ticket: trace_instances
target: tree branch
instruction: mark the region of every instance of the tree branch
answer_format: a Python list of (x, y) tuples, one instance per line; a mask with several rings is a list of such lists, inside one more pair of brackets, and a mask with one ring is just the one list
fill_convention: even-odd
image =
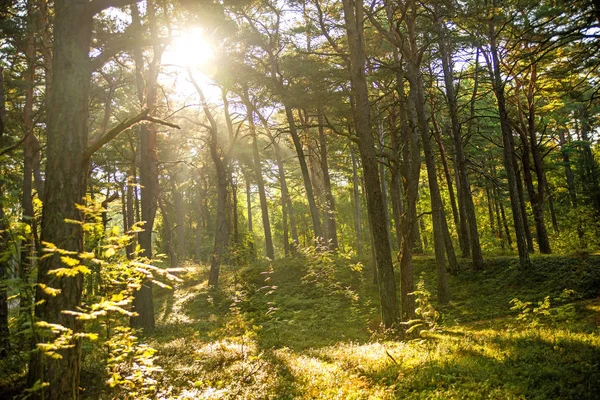
[(9, 153), (20, 146), (31, 133), (31, 131), (26, 134), (19, 140), (17, 142), (2, 150), (0, 150), (0, 156), (2, 156)]
[(117, 136), (122, 132), (143, 121), (147, 121), (179, 129), (181, 128), (177, 125), (152, 117), (148, 115), (149, 111), (148, 109), (144, 109), (139, 114), (132, 118), (125, 120), (104, 134), (100, 136), (92, 138), (89, 142), (86, 150), (84, 160), (88, 160), (93, 154)]

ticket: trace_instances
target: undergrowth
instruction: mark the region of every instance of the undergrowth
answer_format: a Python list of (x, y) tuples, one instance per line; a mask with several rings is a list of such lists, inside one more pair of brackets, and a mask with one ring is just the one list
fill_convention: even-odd
[[(156, 350), (155, 363), (163, 369), (156, 377), (157, 399), (480, 399), (594, 399), (600, 391), (600, 258), (534, 257), (532, 270), (522, 271), (513, 258), (494, 258), (486, 261), (486, 270), (478, 273), (465, 268), (456, 276), (450, 276), (451, 303), (441, 308), (430, 294), (435, 292), (435, 267), (432, 257), (415, 259), (415, 273), (422, 278), (416, 290), (420, 311), (413, 325), (418, 337), (400, 339), (376, 334), (379, 326), (377, 295), (370, 271), (351, 257), (309, 250), (294, 258), (254, 262), (244, 267), (224, 267), (219, 291), (210, 290), (205, 283), (209, 267), (187, 264), (181, 276), (185, 282), (172, 291), (156, 292), (157, 330), (145, 338), (148, 345)], [(111, 398), (112, 394), (99, 386), (87, 385), (84, 399)], [(99, 378), (88, 366), (81, 380), (86, 383)], [(91, 359), (95, 349), (86, 348), (86, 358)]]

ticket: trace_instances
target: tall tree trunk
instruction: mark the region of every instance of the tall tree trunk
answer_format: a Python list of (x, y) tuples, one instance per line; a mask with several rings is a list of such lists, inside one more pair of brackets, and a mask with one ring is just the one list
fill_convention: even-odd
[(204, 192), (203, 192), (201, 180), (198, 180), (198, 197), (197, 199), (198, 215), (196, 223), (195, 238), (195, 259), (199, 263), (202, 257), (201, 247), (202, 243), (203, 221), (203, 214), (204, 216), (203, 208)]
[[(82, 216), (76, 205), (82, 202), (86, 193), (89, 162), (87, 154), (89, 102), (91, 72), (89, 60), (93, 15), (89, 12), (87, 2), (77, 2), (62, 0), (54, 0), (54, 33), (53, 88), (49, 102), (47, 126), (47, 154), (45, 190), (41, 241), (54, 244), (57, 248), (80, 254), (83, 250), (83, 236), (82, 225), (66, 223), (65, 219), (81, 221)], [(40, 260), (38, 267), (38, 283), (35, 312), (37, 320), (61, 325), (76, 332), (80, 331), (82, 324), (73, 315), (65, 314), (64, 310), (76, 311), (81, 302), (83, 283), (83, 274), (69, 277), (50, 275), (49, 271), (64, 267), (58, 253)], [(81, 363), (80, 340), (74, 337), (68, 346), (58, 351), (60, 358), (45, 357), (41, 352), (33, 352), (30, 362), (28, 384), (31, 388), (35, 382), (49, 382), (44, 391), (45, 399), (76, 399), (79, 395), (79, 383)], [(58, 296), (51, 296), (42, 289), (43, 285), (62, 290)]]
[(319, 214), (314, 195), (312, 181), (311, 183), (310, 174), (306, 160), (303, 147), (299, 137), (294, 118), (292, 108), (285, 104), (284, 105), (288, 124), (293, 143), (297, 154), (301, 170), (308, 203), (313, 226), (313, 233), (316, 238), (322, 238), (322, 231)]
[[(417, 125), (418, 125), (415, 107), (416, 100), (414, 92), (409, 92), (408, 102), (404, 90), (404, 80), (401, 74), (397, 74), (396, 90), (399, 95), (399, 106), (402, 118), (405, 114), (408, 122), (408, 128), (402, 131), (402, 140), (405, 144), (402, 148), (402, 156), (404, 180), (404, 191), (406, 195), (406, 209), (401, 219), (403, 239), (400, 255), (401, 291), (402, 307), (402, 319), (407, 321), (413, 318), (415, 313), (414, 284), (414, 276), (412, 260), (413, 251), (422, 253), (422, 248), (419, 231), (419, 223), (417, 215), (417, 204), (419, 196), (419, 186), (421, 165), (420, 142)], [(396, 56), (396, 65), (399, 70), (402, 66), (398, 57)]]
[[(521, 210), (521, 203), (518, 191), (518, 179), (513, 160), (514, 144), (513, 136), (505, 103), (504, 84), (501, 73), (500, 64), (497, 47), (497, 34), (495, 24), (493, 20), (489, 21), (490, 45), (490, 51), (492, 59), (492, 66), (493, 76), (491, 77), (494, 83), (494, 91), (497, 99), (503, 143), (503, 154), (505, 171), (507, 175), (509, 191), (515, 229), (515, 233), (521, 268), (529, 268), (531, 264), (528, 248), (523, 217)], [(496, 6), (497, 0), (493, 0), (494, 6)]]
[(247, 228), (249, 233), (252, 235), (253, 233), (253, 223), (252, 200), (251, 183), (249, 177), (249, 176), (250, 175), (245, 173), (246, 191), (247, 214), (247, 218), (248, 226)]
[(385, 217), (383, 199), (379, 177), (375, 145), (371, 129), (371, 122), (367, 83), (365, 73), (365, 57), (363, 37), (364, 20), (362, 0), (343, 0), (343, 7), (345, 23), (349, 43), (350, 77), (355, 107), (355, 130), (359, 140), (359, 150), (362, 162), (371, 230), (373, 235), (377, 262), (377, 270), (382, 321), (386, 327), (391, 327), (399, 321), (400, 317), (389, 239)]
[(338, 240), (336, 223), (335, 204), (335, 200), (332, 191), (329, 170), (327, 152), (327, 146), (325, 137), (323, 115), (319, 110), (318, 119), (318, 123), (320, 158), (322, 174), (323, 174), (323, 187), (325, 192), (326, 208), (326, 214), (328, 237), (331, 242), (331, 246), (334, 250), (338, 248)]
[[(571, 162), (568, 149), (566, 147), (565, 133), (563, 130), (559, 130), (559, 142), (563, 158), (563, 162), (569, 195), (572, 207), (575, 209), (578, 207), (578, 201), (577, 194), (575, 188), (575, 179), (574, 174), (571, 168)], [(577, 230), (580, 243), (583, 248), (583, 238), (584, 234), (580, 218), (577, 223)]]
[[(479, 233), (471, 189), (464, 150), (464, 146), (460, 129), (460, 123), (458, 119), (458, 106), (454, 89), (454, 80), (450, 53), (448, 50), (446, 28), (441, 19), (438, 19), (437, 26), (439, 30), (440, 44), (440, 51), (442, 59), (442, 67), (444, 71), (444, 79), (446, 91), (446, 97), (449, 107), (452, 132), (452, 136), (454, 140), (454, 149), (456, 157), (456, 165), (460, 182), (460, 191), (458, 199), (459, 203), (463, 202), (463, 205), (469, 231), (469, 245), (473, 262), (473, 269), (479, 271), (483, 269), (483, 254), (481, 250), (481, 244), (479, 240)], [(469, 137), (473, 134), (473, 125), (475, 121), (474, 103), (477, 95), (477, 89), (479, 81), (478, 76), (479, 65), (476, 60), (475, 69), (475, 83), (471, 100), (471, 115), (469, 121)]]
[[(483, 259), (476, 219), (475, 210), (472, 197), (466, 164), (466, 159), (464, 153), (464, 146), (462, 138), (458, 116), (458, 107), (454, 87), (454, 81), (450, 53), (448, 50), (446, 28), (440, 16), (437, 20), (436, 27), (438, 31), (440, 52), (444, 77), (446, 93), (446, 98), (448, 103), (451, 120), (451, 126), (455, 151), (456, 166), (459, 182), (458, 186), (459, 190), (459, 207), (463, 208), (466, 221), (461, 221), (462, 225), (458, 227), (463, 237), (463, 256), (471, 252), (473, 263), (474, 270), (483, 270)], [(477, 80), (478, 64), (476, 63), (476, 74), (475, 83), (472, 100), (473, 103), (477, 92), (478, 78)], [(469, 135), (473, 134), (471, 132), (474, 120), (473, 107), (469, 124)], [(466, 236), (465, 224), (468, 228), (468, 237), (469, 241), (465, 241)], [(436, 12), (441, 11), (438, 5)]]
[(398, 133), (399, 130), (404, 131), (407, 129), (404, 122), (402, 122), (402, 127), (398, 129), (395, 122), (395, 115), (392, 119), (391, 114), (390, 116), (392, 129), (391, 133), (392, 139), (392, 150), (393, 156), (390, 161), (391, 165), (390, 170), (390, 195), (394, 220), (394, 224), (396, 235), (398, 250), (402, 250), (403, 235), (401, 221), (402, 216), (404, 212), (403, 196), (403, 192), (401, 180), (401, 165), (400, 154), (401, 150), (399, 145), (401, 136), (405, 136), (405, 133)]
[[(522, 161), (524, 178), (533, 214), (538, 244), (541, 253), (547, 254), (551, 253), (551, 250), (544, 215), (544, 204), (545, 192), (542, 159), (536, 134), (534, 90), (537, 78), (536, 65), (532, 64), (530, 68), (529, 82), (525, 96), (527, 100), (527, 104), (525, 108), (521, 101), (520, 95), (521, 89), (525, 90), (520, 79), (515, 78), (516, 85), (515, 98), (517, 106), (518, 116), (517, 121), (513, 123), (515, 130), (520, 134), (523, 150)], [(535, 171), (537, 180), (537, 188), (534, 186), (533, 177), (531, 173), (532, 169)], [(533, 166), (531, 162), (533, 159)]]
[[(0, 288), (0, 359), (4, 358), (8, 353), (10, 345), (9, 318), (8, 311), (8, 297), (7, 286), (1, 283)], [(7, 251), (8, 245), (8, 239), (6, 233), (6, 227), (4, 211), (4, 196), (3, 189), (0, 182), (0, 255), (3, 255), (0, 258), (0, 281), (7, 279), (7, 274), (9, 263), (3, 254)], [(0, 77), (0, 95), (2, 94), (2, 81)], [(3, 96), (0, 96), (2, 103), (0, 107), (4, 106), (4, 101)], [(0, 126), (3, 126), (4, 118), (0, 118)], [(0, 74), (3, 72), (0, 68)]]
[(29, 290), (30, 272), (34, 266), (35, 239), (37, 235), (37, 225), (34, 217), (33, 194), (33, 179), (34, 165), (39, 162), (40, 144), (34, 133), (34, 118), (33, 114), (36, 58), (35, 33), (36, 28), (33, 2), (29, 0), (27, 4), (27, 35), (25, 56), (27, 61), (27, 66), (24, 77), (25, 87), (25, 103), (23, 109), (24, 124), (26, 137), (23, 143), (23, 178), (21, 204), (23, 209), (22, 222), (29, 226), (31, 233), (21, 241), (21, 251), (19, 263), (18, 274), (23, 283), (23, 290), (19, 293), (21, 317), (26, 320), (30, 319), (31, 305), (31, 294)]
[(438, 183), (434, 155), (428, 128), (423, 87), (422, 77), (419, 70), (419, 66), (410, 59), (407, 63), (407, 68), (406, 75), (409, 82), (411, 92), (414, 91), (416, 100), (415, 107), (417, 115), (417, 125), (423, 145), (424, 155), (427, 172), (431, 202), (434, 240), (434, 249), (436, 261), (437, 283), (437, 288), (438, 302), (446, 305), (449, 301), (449, 291), (446, 272), (444, 231), (444, 214), (442, 201)]
[(269, 259), (274, 259), (274, 248), (272, 238), (265, 187), (264, 181), (261, 168), (260, 154), (258, 145), (256, 128), (254, 123), (253, 108), (249, 101), (246, 104), (247, 119), (250, 129), (250, 133), (252, 137), (253, 167), (258, 188), (261, 207), (261, 211), (265, 240), (266, 254)]
[(287, 214), (289, 218), (290, 229), (292, 240), (292, 248), (294, 249), (298, 246), (299, 242), (296, 219), (291, 197), (289, 192), (281, 150), (279, 143), (272, 134), (267, 120), (255, 107), (254, 111), (261, 121), (265, 132), (273, 145), (273, 148), (277, 165), (282, 197), (284, 200), (284, 205), (281, 207), (287, 207)]
[[(8, 320), (8, 295), (6, 286), (1, 284), (0, 289), (0, 358), (4, 358), (7, 354), (10, 336)], [(3, 191), (2, 183), (0, 181), (0, 254), (3, 254), (7, 249), (8, 241), (5, 233), (6, 227), (4, 211), (4, 201), (5, 195)], [(2, 142), (2, 137), (4, 133), (6, 118), (3, 69), (0, 65), (0, 145)], [(0, 260), (0, 280), (7, 279), (8, 262), (3, 256)]]
[(232, 213), (233, 240), (234, 243), (239, 243), (239, 231), (238, 200), (237, 196), (238, 192), (238, 188), (237, 183), (233, 181), (233, 174), (230, 183), (231, 183), (232, 203), (231, 207)]
[(585, 187), (585, 191), (597, 213), (600, 213), (600, 190), (598, 173), (598, 169), (591, 148), (589, 134), (591, 128), (587, 108), (584, 107), (579, 113), (581, 132), (581, 137), (583, 145), (583, 151), (584, 177), (586, 182)]
[[(141, 213), (142, 222), (144, 220), (144, 230), (139, 233), (139, 243), (142, 250), (142, 256), (148, 259), (152, 259), (152, 233), (156, 214), (159, 191), (158, 170), (157, 135), (156, 125), (141, 125), (139, 142), (140, 154)], [(164, 49), (158, 41), (158, 29), (156, 23), (156, 12), (154, 0), (147, 0), (146, 11), (149, 21), (150, 35), (153, 40), (153, 57), (148, 66), (148, 74), (145, 80), (141, 82), (137, 81), (138, 88), (145, 83), (145, 99), (142, 93), (138, 92), (139, 99), (149, 109), (151, 114), (155, 112), (158, 96), (158, 86), (157, 81), (162, 55)], [(131, 318), (131, 326), (148, 330), (155, 328), (154, 310), (152, 288), (152, 283), (151, 279), (145, 279), (140, 288), (134, 295), (133, 308), (137, 314)], [(144, 65), (140, 47), (137, 47), (134, 52), (137, 74), (139, 80)], [(139, 28), (140, 26), (138, 7), (135, 3), (132, 7), (132, 24)]]
[[(385, 220), (387, 224), (386, 226), (386, 230), (388, 234), (390, 246), (392, 241), (391, 236), (391, 221), (388, 204), (389, 204), (388, 195), (388, 188), (386, 174), (386, 170), (384, 152), (384, 135), (382, 123), (381, 121), (377, 121), (377, 138), (380, 156), (378, 162), (379, 160), (379, 174), (381, 182), (381, 190), (383, 199)], [(392, 252), (392, 247), (390, 247), (390, 251)]]
[[(231, 175), (228, 171), (230, 164), (230, 152), (234, 144), (230, 137), (229, 149), (225, 150), (219, 144), (219, 134), (217, 122), (209, 107), (203, 92), (201, 88), (194, 79), (190, 71), (189, 77), (197, 92), (200, 99), (200, 103), (204, 113), (210, 124), (208, 143), (211, 157), (215, 166), (217, 177), (217, 203), (215, 233), (213, 251), (211, 255), (210, 268), (208, 282), (209, 287), (216, 289), (218, 288), (220, 269), (223, 253), (228, 243), (230, 230), (228, 224), (227, 212), (229, 208), (228, 201), (228, 191), (229, 183), (228, 179)], [(222, 92), (225, 107), (227, 107), (227, 102), (226, 91)]]
[(516, 171), (517, 183), (517, 192), (519, 200), (520, 210), (522, 218), (528, 249), (530, 253), (534, 252), (533, 238), (531, 234), (531, 230), (529, 224), (528, 216), (523, 185), (523, 180), (521, 176), (521, 171), (518, 165), (517, 157), (515, 152), (513, 152), (513, 158), (514, 170)]
[[(133, 224), (138, 221), (135, 220), (134, 207), (134, 197), (133, 193), (136, 188), (134, 183), (135, 179), (135, 157), (132, 164), (130, 168), (130, 172), (127, 178), (126, 197), (126, 205), (125, 232), (129, 232), (132, 228)], [(132, 238), (126, 248), (127, 257), (132, 260), (133, 254), (135, 247), (135, 240), (136, 239)]]
[[(460, 225), (459, 214), (455, 195), (454, 188), (451, 171), (448, 165), (447, 157), (445, 148), (439, 126), (436, 120), (435, 115), (432, 115), (431, 118), (434, 130), (435, 139), (438, 145), (440, 152), (440, 158), (442, 163), (444, 174), (448, 188), (449, 195), (453, 218), (458, 233), (460, 236)], [(459, 237), (459, 244), (461, 239)]]
[(183, 262), (186, 258), (186, 220), (185, 222), (186, 209), (184, 200), (183, 185), (183, 171), (177, 171), (174, 177), (173, 200), (174, 200), (175, 216), (175, 221), (176, 225), (175, 230), (176, 241), (174, 246), (174, 249), (178, 262)]
[(353, 197), (355, 216), (356, 247), (357, 253), (359, 256), (362, 255), (363, 242), (360, 200), (359, 183), (357, 161), (353, 150), (350, 146), (350, 154), (352, 163), (353, 189)]

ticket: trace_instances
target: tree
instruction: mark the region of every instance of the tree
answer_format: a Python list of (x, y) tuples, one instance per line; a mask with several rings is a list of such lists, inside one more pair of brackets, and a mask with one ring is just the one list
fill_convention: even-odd
[(374, 242), (382, 320), (383, 324), (387, 327), (391, 327), (399, 321), (400, 317), (396, 292), (396, 287), (391, 255), (389, 238), (385, 216), (383, 198), (371, 125), (370, 106), (367, 83), (365, 73), (365, 65), (363, 11), (363, 5), (361, 0), (356, 1), (344, 0), (343, 5), (345, 27), (348, 37), (350, 79), (353, 91), (355, 120), (355, 131), (358, 138), (358, 147), (361, 158), (367, 194), (367, 203), (369, 219)]

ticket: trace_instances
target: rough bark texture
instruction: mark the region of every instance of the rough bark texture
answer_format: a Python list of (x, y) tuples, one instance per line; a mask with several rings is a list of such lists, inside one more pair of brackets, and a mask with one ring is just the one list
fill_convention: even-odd
[(357, 244), (357, 252), (359, 256), (362, 255), (363, 242), (360, 200), (359, 182), (357, 161), (351, 146), (350, 151), (352, 164), (353, 182), (353, 198), (355, 217), (355, 228)]
[(303, 147), (299, 137), (294, 118), (292, 108), (285, 104), (285, 111), (288, 123), (291, 136), (298, 158), (301, 170), (312, 222), (314, 238), (323, 238), (321, 223), (319, 217), (319, 212), (317, 207), (313, 190), (313, 186), (310, 178), (310, 174), (306, 160)]
[[(92, 17), (87, 8), (87, 1), (77, 1), (55, 0), (53, 72), (54, 77), (53, 88), (49, 102), (47, 129), (47, 155), (45, 193), (45, 202), (43, 212), (41, 239), (60, 248), (78, 253), (83, 252), (83, 234), (81, 225), (65, 223), (65, 219), (80, 221), (82, 217), (75, 204), (82, 203), (86, 193), (89, 159), (84, 159), (88, 142), (88, 105), (91, 75), (88, 57), (92, 31)], [(40, 261), (38, 268), (38, 283), (62, 290), (59, 296), (49, 296), (39, 286), (36, 295), (37, 304), (35, 313), (38, 320), (62, 325), (76, 332), (80, 330), (82, 324), (72, 316), (62, 313), (63, 310), (76, 310), (81, 301), (83, 278), (82, 273), (72, 277), (58, 277), (48, 273), (52, 270), (65, 267), (58, 256), (54, 255)], [(72, 339), (73, 347), (60, 350), (61, 359), (45, 357), (39, 351), (32, 354), (29, 371), (28, 382), (31, 386), (37, 381), (48, 382), (49, 386), (44, 389), (44, 399), (78, 399), (79, 378), (81, 363), (80, 344), (78, 339)]]
[(529, 268), (531, 264), (529, 254), (525, 229), (518, 190), (518, 179), (513, 160), (514, 145), (513, 136), (505, 103), (504, 86), (501, 73), (496, 41), (497, 41), (494, 22), (490, 21), (489, 25), (490, 31), (490, 50), (492, 58), (492, 65), (494, 88), (497, 100), (502, 134), (504, 167), (508, 180), (508, 185), (515, 229), (515, 233), (521, 268)]
[(252, 137), (253, 168), (258, 188), (261, 207), (261, 213), (265, 238), (266, 254), (269, 259), (274, 259), (274, 249), (271, 230), (265, 187), (262, 171), (257, 135), (253, 114), (253, 108), (249, 101), (246, 105), (247, 118), (250, 129), (250, 133)]
[(378, 171), (378, 165), (371, 128), (370, 108), (365, 70), (365, 60), (363, 36), (363, 6), (362, 1), (343, 0), (345, 27), (348, 35), (350, 59), (350, 74), (355, 106), (355, 128), (359, 141), (359, 149), (362, 162), (371, 230), (373, 234), (377, 269), (382, 321), (386, 327), (390, 327), (399, 321), (400, 317), (389, 239), (385, 217), (383, 199)]
[(329, 170), (327, 152), (327, 145), (325, 137), (323, 115), (319, 112), (319, 128), (318, 126), (319, 138), (320, 162), (323, 178), (323, 187), (325, 194), (326, 208), (325, 206), (326, 215), (328, 238), (333, 249), (338, 249), (338, 242), (335, 207), (335, 202), (331, 186), (331, 182), (329, 174)]
[[(151, 259), (152, 255), (152, 232), (156, 215), (159, 189), (158, 174), (157, 131), (155, 125), (142, 125), (140, 131), (140, 173), (141, 195), (141, 217), (144, 222), (144, 230), (139, 235), (139, 243), (142, 250), (142, 256)], [(155, 16), (156, 12), (154, 2), (147, 0), (147, 9), (151, 37), (156, 40), (153, 50), (153, 57), (148, 67), (148, 73), (146, 79), (141, 82), (137, 82), (139, 88), (145, 81), (145, 99), (139, 92), (140, 101), (152, 114), (157, 104), (157, 85), (158, 71), (163, 50), (162, 46), (157, 41), (157, 30)], [(153, 329), (155, 325), (152, 285), (151, 281), (146, 279), (139, 290), (135, 294), (133, 302), (133, 308), (137, 315), (131, 318), (131, 325), (138, 328)], [(143, 60), (139, 46), (135, 51), (136, 70), (143, 70)], [(137, 4), (133, 4), (132, 9), (132, 22), (139, 27), (139, 15), (137, 15)], [(137, 73), (137, 79), (142, 78)]]
[[(6, 287), (0, 284), (0, 358), (6, 356), (9, 343), (8, 307), (8, 297)], [(6, 226), (5, 222), (4, 207), (3, 201), (4, 197), (2, 182), (0, 180), (0, 281), (6, 278), (7, 264), (2, 255), (6, 251), (7, 245), (7, 239), (5, 233)], [(2, 137), (4, 131), (6, 110), (5, 109), (4, 82), (2, 66), (0, 69), (0, 148), (3, 142)]]
[[(458, 107), (454, 87), (454, 81), (451, 61), (451, 57), (448, 47), (446, 35), (446, 28), (439, 17), (436, 26), (438, 30), (440, 54), (442, 59), (442, 65), (443, 69), (447, 103), (448, 101), (451, 123), (451, 127), (455, 151), (456, 163), (459, 182), (459, 207), (463, 207), (468, 229), (468, 247), (463, 248), (463, 256), (466, 250), (469, 250), (472, 256), (473, 266), (475, 270), (483, 270), (483, 257), (480, 242), (474, 205), (470, 189), (470, 185), (464, 152), (464, 148), (458, 116)], [(476, 95), (477, 87), (477, 80), (476, 78), (473, 98), (473, 102)], [(474, 119), (472, 114), (469, 126), (471, 129)], [(464, 225), (459, 228), (464, 237)]]
[(299, 242), (296, 219), (291, 197), (289, 192), (281, 150), (278, 140), (272, 135), (267, 119), (259, 112), (255, 108), (255, 113), (260, 119), (266, 134), (273, 145), (273, 148), (277, 165), (282, 197), (282, 207), (287, 207), (287, 215), (289, 219), (290, 230), (292, 242), (291, 246), (293, 251), (298, 246)]
[[(8, 319), (8, 300), (7, 289), (4, 284), (0, 284), (0, 359), (6, 356), (8, 352), (10, 343), (10, 337)], [(7, 238), (5, 234), (6, 225), (5, 223), (4, 206), (2, 202), (4, 198), (4, 194), (2, 191), (2, 182), (0, 182), (0, 282), (7, 278), (6, 273), (8, 269), (8, 262), (4, 260), (3, 254), (7, 249)], [(2, 87), (0, 85), (0, 92), (2, 91)], [(0, 121), (3, 121), (2, 117)]]
[(446, 305), (449, 301), (449, 291), (446, 273), (445, 256), (445, 238), (443, 205), (437, 178), (434, 154), (429, 131), (428, 129), (422, 80), (418, 67), (413, 62), (409, 61), (407, 67), (407, 76), (410, 86), (410, 90), (415, 92), (416, 101), (415, 106), (417, 114), (418, 129), (423, 143), (424, 155), (427, 172), (431, 202), (434, 239), (434, 249), (436, 261), (438, 303)]

